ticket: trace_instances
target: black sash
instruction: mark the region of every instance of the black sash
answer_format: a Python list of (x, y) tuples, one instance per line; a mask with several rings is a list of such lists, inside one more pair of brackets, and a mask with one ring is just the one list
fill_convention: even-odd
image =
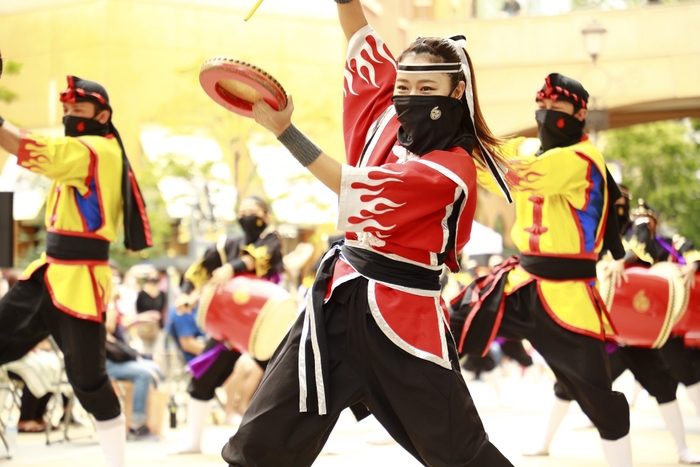
[(520, 265), (529, 273), (544, 279), (559, 280), (597, 280), (596, 271), (596, 260), (590, 260), (528, 255), (523, 253), (520, 257)]
[(73, 236), (63, 235), (51, 232), (47, 232), (46, 237), (46, 255), (55, 259), (72, 261), (79, 260), (109, 261), (109, 254), (110, 242), (103, 240)]
[(425, 290), (441, 291), (440, 278), (441, 270), (434, 270), (416, 265), (394, 260), (376, 253), (344, 244), (341, 248), (341, 254), (361, 275), (374, 280), (400, 286)]

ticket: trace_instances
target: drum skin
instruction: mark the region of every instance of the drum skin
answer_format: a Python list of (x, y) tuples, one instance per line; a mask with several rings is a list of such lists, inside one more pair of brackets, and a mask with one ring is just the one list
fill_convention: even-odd
[(279, 285), (252, 275), (240, 275), (231, 279), (222, 290), (216, 292), (210, 284), (204, 286), (197, 317), (200, 328), (216, 340), (227, 342), (233, 349), (243, 353), (247, 353), (257, 360), (264, 361), (269, 359), (297, 317), (297, 308), (296, 303), (287, 291)]
[(686, 346), (700, 346), (700, 275), (696, 274), (695, 279), (695, 285), (690, 289), (687, 309), (680, 319), (672, 329), (672, 334), (682, 336), (684, 336)]
[(243, 116), (253, 118), (252, 104), (262, 99), (276, 110), (284, 109), (287, 104), (287, 97), (286, 92), (280, 83), (268, 73), (260, 68), (242, 60), (229, 57), (216, 57), (204, 62), (201, 68), (199, 77), (201, 86), (210, 98), (228, 110)]
[(671, 263), (658, 263), (651, 268), (631, 267), (626, 270), (628, 281), (624, 281), (620, 287), (614, 287), (610, 279), (601, 280), (600, 292), (605, 302), (617, 334), (609, 337), (615, 342), (626, 345), (651, 348), (659, 348), (666, 342), (674, 325), (680, 320), (684, 313), (688, 302), (688, 292), (682, 283), (677, 266)]

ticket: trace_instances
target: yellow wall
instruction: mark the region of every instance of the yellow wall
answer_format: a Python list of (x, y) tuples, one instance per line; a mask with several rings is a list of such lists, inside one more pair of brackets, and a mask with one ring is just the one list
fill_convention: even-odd
[[(225, 55), (249, 61), (274, 75), (294, 97), (297, 117), (294, 121), (329, 153), (343, 157), (341, 125), (342, 87), (345, 40), (335, 18), (327, 19), (292, 18), (262, 9), (247, 23), (242, 20), (248, 10), (234, 7), (203, 6), (196, 1), (163, 2), (156, 0), (126, 0), (48, 1), (34, 0), (30, 10), (0, 14), (0, 46), (5, 60), (14, 60), (24, 64), (20, 75), (3, 77), (1, 84), (19, 93), (21, 99), (12, 104), (0, 104), (0, 114), (28, 128), (40, 128), (60, 124), (60, 106), (56, 105), (49, 116), (49, 99), (58, 100), (57, 93), (66, 88), (65, 76), (70, 74), (101, 82), (108, 90), (114, 111), (114, 122), (123, 137), (129, 156), (138, 171), (140, 151), (138, 135), (143, 123), (177, 123), (180, 118), (189, 121), (198, 119), (205, 127), (224, 111), (206, 97), (197, 82), (197, 69), (205, 59)], [(189, 115), (182, 116), (170, 113), (172, 108)], [(50, 93), (52, 80), (55, 93)]]
[[(614, 11), (582, 11), (559, 16), (517, 17), (483, 20), (455, 19), (427, 22), (411, 22), (406, 34), (411, 38), (417, 35), (443, 35), (461, 31), (467, 36), (468, 47), (476, 72), (481, 107), (492, 129), (500, 136), (534, 130), (534, 93), (540, 89), (547, 73), (558, 72), (579, 80), (597, 100), (598, 104), (610, 110), (611, 128), (662, 119), (700, 115), (700, 2), (663, 5), (650, 5)], [(608, 30), (597, 66), (593, 66), (585, 48), (581, 30), (594, 18)]]

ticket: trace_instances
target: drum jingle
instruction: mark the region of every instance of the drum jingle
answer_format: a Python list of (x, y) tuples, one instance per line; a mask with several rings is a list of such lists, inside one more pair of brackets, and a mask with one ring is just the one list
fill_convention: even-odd
[(688, 304), (688, 290), (684, 285), (678, 267), (671, 263), (658, 263), (650, 268), (632, 267), (626, 270), (628, 281), (616, 288), (610, 278), (600, 281), (600, 291), (618, 335), (610, 336), (616, 342), (626, 345), (651, 348), (659, 348), (666, 342), (674, 326), (682, 317)]
[(200, 84), (209, 97), (228, 110), (243, 116), (253, 118), (252, 104), (262, 99), (276, 110), (284, 109), (287, 104), (287, 95), (281, 84), (267, 72), (247, 62), (229, 57), (217, 57), (204, 62), (201, 68), (199, 76)]
[(243, 274), (233, 277), (224, 288), (217, 292), (213, 286), (206, 284), (202, 290), (197, 318), (199, 327), (215, 339), (229, 343), (232, 348), (242, 353), (248, 353), (254, 358), (261, 361), (269, 360), (297, 317), (297, 305), (289, 293), (279, 285), (252, 275)]

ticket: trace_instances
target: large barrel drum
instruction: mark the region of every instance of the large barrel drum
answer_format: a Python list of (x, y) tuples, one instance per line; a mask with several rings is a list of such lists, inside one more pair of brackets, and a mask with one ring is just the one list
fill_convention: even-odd
[(208, 284), (203, 287), (197, 318), (199, 327), (215, 339), (226, 342), (237, 351), (249, 354), (256, 359), (262, 361), (269, 360), (297, 317), (297, 305), (289, 293), (282, 287), (269, 281), (250, 275), (241, 275), (233, 277), (221, 290), (216, 291), (214, 287)]
[(626, 270), (628, 281), (616, 288), (610, 278), (600, 281), (600, 291), (608, 310), (617, 334), (611, 338), (620, 344), (651, 348), (659, 348), (666, 342), (673, 328), (681, 319), (685, 313), (689, 298), (688, 289), (684, 286), (677, 265), (665, 262), (656, 264), (650, 268), (631, 267)]

